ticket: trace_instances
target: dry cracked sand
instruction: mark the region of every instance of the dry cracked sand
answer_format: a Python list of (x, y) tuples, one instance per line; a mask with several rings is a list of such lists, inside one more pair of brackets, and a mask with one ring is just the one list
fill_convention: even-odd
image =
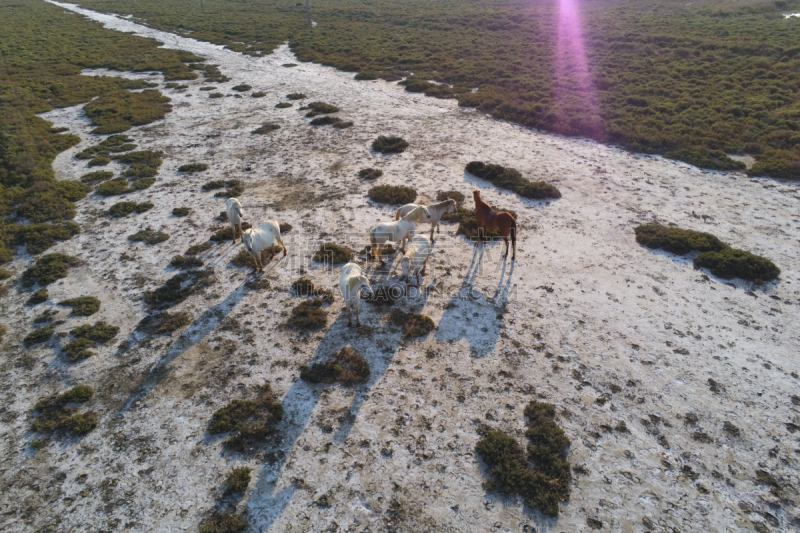
[[(9, 331), (2, 341), (2, 424), (0, 428), (0, 528), (6, 531), (195, 531), (218, 499), (225, 473), (237, 465), (253, 468), (253, 480), (239, 505), (254, 531), (592, 531), (787, 531), (800, 529), (798, 458), (800, 450), (797, 354), (800, 350), (800, 184), (711, 171), (590, 142), (545, 134), (458, 108), (455, 102), (406, 93), (397, 83), (354, 81), (351, 74), (297, 61), (286, 45), (262, 58), (248, 57), (210, 44), (150, 29), (129, 20), (60, 4), (116, 30), (132, 32), (202, 56), (232, 79), (226, 83), (187, 82), (188, 90), (166, 89), (160, 74), (86, 71), (86, 75), (132, 76), (158, 82), (174, 107), (164, 120), (128, 131), (139, 147), (166, 153), (154, 187), (124, 197), (156, 204), (150, 212), (112, 220), (104, 212), (121, 198), (91, 196), (78, 203), (79, 235), (50, 249), (80, 257), (85, 263), (51, 286), (49, 301), (34, 307), (24, 305), (29, 293), (11, 290), (0, 315)], [(393, 220), (393, 207), (371, 204), (357, 171), (368, 166), (384, 170), (377, 183), (415, 186), (423, 203), (450, 188), (469, 195), (476, 186), (491, 205), (516, 210), (521, 228), (516, 262), (503, 262), (497, 242), (479, 251), (443, 223), (421, 291), (396, 305), (431, 316), (438, 329), (420, 340), (406, 341), (386, 320), (389, 308), (362, 302), (362, 329), (349, 328), (341, 297), (331, 305), (326, 329), (304, 336), (282, 326), (294, 304), (289, 284), (304, 273), (322, 287), (335, 288), (339, 275), (309, 259), (319, 241), (363, 243), (362, 232), (377, 222)], [(173, 308), (191, 313), (193, 324), (170, 335), (148, 336), (133, 329), (148, 313), (141, 296), (175, 275), (169, 259), (210, 236), (225, 205), (200, 185), (219, 178), (242, 179), (245, 219), (255, 224), (272, 217), (294, 226), (285, 238), (290, 255), (268, 264), (269, 289), (254, 290), (250, 270), (229, 263), (243, 245), (219, 244), (201, 256), (217, 282)], [(568, 457), (575, 471), (569, 498), (555, 520), (483, 488), (485, 468), (474, 454), (481, 424), (510, 432), (524, 443), (523, 405), (534, 398), (552, 403), (571, 443)], [(709, 232), (736, 246), (770, 258), (783, 270), (779, 281), (765, 287), (722, 280), (693, 269), (691, 260), (643, 248), (634, 241), (633, 227), (651, 220)], [(233, 399), (246, 397), (268, 381), (287, 410), (276, 438), (261, 449), (234, 455), (206, 430), (212, 413)], [(32, 411), (37, 399), (82, 382), (96, 388), (90, 407), (101, 415), (98, 428), (84, 437), (54, 440), (38, 453), (30, 447)], [(58, 338), (28, 350), (20, 345), (35, 316), (50, 307), (58, 311), (60, 333), (101, 319), (122, 328), (114, 342), (83, 362), (67, 364)], [(372, 365), (369, 383), (355, 388), (309, 384), (299, 379), (299, 366), (323, 359), (349, 343)], [(466, 162), (479, 159), (517, 168), (528, 178), (555, 183), (564, 196), (553, 202), (529, 201), (464, 173)], [(59, 179), (76, 179), (89, 170), (74, 154), (98, 141), (80, 106), (41, 115), (82, 138), (81, 144), (59, 155), (54, 164)], [(311, 127), (298, 109), (273, 107), (294, 91), (339, 106), (352, 128)], [(98, 315), (77, 319), (53, 302), (89, 293), (103, 301)], [(411, 143), (406, 153), (384, 156), (370, 151), (370, 143), (381, 134), (400, 135)], [(151, 247), (125, 237), (147, 226), (167, 232), (170, 240)], [(397, 283), (399, 272), (369, 267), (372, 284)], [(231, 87), (244, 82), (267, 96), (235, 98)], [(179, 175), (176, 167), (195, 160), (210, 165), (206, 172)], [(21, 252), (7, 268), (20, 274), (31, 258)], [(265, 121), (282, 126), (266, 136), (250, 133)], [(199, 87), (212, 84), (227, 97), (212, 99)], [(193, 208), (186, 219), (170, 214), (179, 205)]]

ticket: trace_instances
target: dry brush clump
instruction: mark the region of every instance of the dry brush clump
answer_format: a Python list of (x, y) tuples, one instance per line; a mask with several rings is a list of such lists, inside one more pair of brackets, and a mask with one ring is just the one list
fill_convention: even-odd
[(353, 126), (354, 123), (351, 121), (346, 121), (338, 117), (322, 116), (323, 117), (318, 117), (311, 120), (309, 124), (316, 126), (332, 125), (336, 129), (344, 129)]
[(36, 415), (32, 425), (33, 431), (44, 434), (61, 433), (68, 433), (73, 436), (82, 436), (94, 429), (98, 422), (96, 413), (91, 411), (79, 413), (79, 408), (73, 404), (83, 404), (89, 401), (94, 394), (94, 390), (86, 385), (77, 385), (63, 393), (39, 400), (33, 409)]
[(276, 130), (280, 129), (280, 125), (276, 123), (266, 123), (251, 132), (253, 134), (264, 134), (272, 132)]
[(63, 306), (67, 306), (72, 308), (72, 314), (78, 316), (91, 316), (100, 310), (101, 302), (98, 298), (91, 296), (82, 296), (61, 301), (58, 305)]
[(412, 338), (421, 337), (426, 335), (435, 329), (435, 324), (432, 319), (425, 315), (417, 313), (411, 312), (406, 313), (396, 308), (391, 314), (389, 318), (390, 322), (402, 328), (404, 338)]
[(67, 276), (70, 268), (81, 264), (80, 259), (64, 254), (57, 253), (44, 255), (35, 260), (35, 264), (24, 271), (21, 278), (22, 287), (31, 287), (36, 284), (43, 286), (48, 285)]
[(331, 242), (321, 244), (317, 251), (313, 254), (313, 259), (319, 263), (334, 265), (348, 262), (354, 256), (355, 252), (348, 247)]
[(514, 169), (494, 164), (488, 164), (478, 161), (474, 161), (467, 164), (465, 170), (470, 173), (476, 176), (489, 181), (498, 187), (510, 190), (524, 197), (534, 199), (556, 199), (561, 197), (560, 191), (554, 186), (548, 183), (539, 181), (533, 182), (523, 177), (520, 172)]
[(193, 173), (205, 171), (209, 168), (209, 164), (193, 162), (191, 163), (185, 164), (178, 167), (178, 172), (189, 173)]
[(386, 154), (397, 153), (402, 153), (408, 148), (409, 144), (407, 141), (400, 137), (396, 136), (380, 136), (374, 140), (371, 148), (377, 152)]
[(241, 452), (253, 446), (262, 445), (267, 437), (275, 433), (277, 424), (283, 417), (284, 411), (282, 406), (271, 389), (269, 383), (257, 388), (256, 398), (251, 400), (235, 399), (226, 406), (214, 412), (208, 428), (211, 435), (229, 433), (225, 441), (226, 446), (233, 450)]
[(135, 242), (144, 242), (145, 244), (152, 245), (161, 243), (169, 239), (169, 234), (154, 230), (148, 227), (133, 234), (128, 236), (128, 240)]
[(294, 296), (299, 297), (309, 297), (320, 298), (324, 301), (330, 302), (334, 302), (334, 294), (332, 290), (318, 287), (308, 278), (303, 277), (294, 281), (291, 286)]
[(226, 190), (215, 193), (215, 197), (227, 198), (232, 197), (236, 197), (240, 195), (244, 192), (244, 186), (240, 180), (234, 179), (232, 180), (213, 180), (204, 184), (201, 188), (203, 192), (220, 189), (224, 189)]
[(383, 175), (383, 171), (379, 169), (373, 168), (365, 168), (360, 170), (358, 174), (360, 178), (367, 180), (373, 180), (378, 178)]
[(37, 290), (33, 292), (27, 301), (27, 305), (36, 305), (42, 303), (48, 299), (48, 291), (45, 287)]
[(123, 217), (135, 212), (135, 213), (140, 214), (145, 212), (153, 208), (154, 204), (150, 202), (143, 202), (139, 203), (127, 201), (123, 202), (119, 202), (111, 206), (108, 211), (109, 215), (116, 218)]
[(368, 362), (349, 345), (335, 353), (325, 363), (315, 363), (310, 366), (302, 366), (300, 375), (302, 379), (311, 383), (333, 383), (338, 382), (345, 386), (351, 386), (364, 382), (369, 378), (370, 370)]
[(310, 109), (310, 111), (304, 115), (308, 118), (311, 118), (321, 114), (330, 114), (335, 113), (341, 111), (337, 106), (329, 104), (322, 102), (312, 102), (300, 109)]
[(223, 510), (215, 510), (199, 524), (199, 533), (242, 533), (247, 530), (248, 523), (241, 515), (231, 511)]
[(54, 325), (47, 325), (40, 328), (35, 329), (28, 334), (23, 340), (23, 344), (27, 349), (35, 345), (48, 341), (52, 336), (54, 332)]
[(224, 484), (226, 493), (241, 493), (245, 492), (251, 480), (251, 469), (248, 467), (239, 467), (233, 469), (226, 474), (226, 478)]
[(571, 473), (567, 455), (570, 440), (554, 420), (555, 410), (551, 404), (532, 400), (525, 408), (526, 421), (528, 428), (525, 434), (529, 441), (527, 450), (523, 450), (514, 437), (497, 430), (487, 430), (476, 446), (476, 451), (488, 467), (490, 480), (486, 484), (486, 488), (510, 495), (520, 494), (524, 499), (525, 504), (533, 508), (538, 508), (547, 516), (558, 516), (559, 502), (568, 500), (570, 492)]
[(188, 255), (180, 256), (182, 255), (177, 255), (172, 258), (169, 265), (179, 269), (189, 269), (198, 268), (204, 265), (203, 261), (195, 256)]
[(327, 319), (328, 311), (322, 308), (324, 301), (321, 297), (303, 301), (292, 309), (291, 314), (286, 323), (287, 326), (293, 329), (304, 331), (315, 331), (324, 327), (327, 323)]
[(214, 272), (210, 270), (190, 270), (176, 275), (171, 278), (160, 287), (151, 291), (145, 291), (144, 296), (144, 300), (151, 308), (164, 309), (180, 303), (193, 294), (206, 288), (215, 282)]
[(399, 185), (380, 185), (369, 189), (368, 194), (369, 198), (376, 202), (395, 205), (413, 203), (417, 196), (416, 190), (411, 187)]
[(191, 213), (191, 209), (187, 207), (183, 206), (179, 207), (177, 207), (173, 209), (172, 214), (175, 216), (179, 217), (183, 217), (187, 216)]
[(149, 315), (142, 319), (136, 327), (136, 330), (143, 332), (149, 335), (155, 335), (171, 333), (192, 323), (193, 319), (192, 315), (186, 311), (182, 311), (171, 313), (165, 311), (158, 313)]

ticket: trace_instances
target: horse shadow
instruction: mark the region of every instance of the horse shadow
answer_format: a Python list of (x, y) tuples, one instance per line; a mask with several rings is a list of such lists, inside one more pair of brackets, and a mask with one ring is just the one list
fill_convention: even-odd
[[(164, 355), (129, 395), (118, 412), (123, 413), (127, 411), (157, 386), (170, 372), (169, 364), (181, 355), (197, 344), (218, 326), (250, 291), (251, 279), (247, 278), (222, 301), (208, 309), (190, 324), (170, 346)], [(283, 256), (271, 266), (263, 275), (267, 274), (284, 260)]]
[[(309, 383), (298, 378), (283, 397), (284, 417), (277, 429), (281, 439), (277, 446), (267, 456), (247, 505), (246, 513), (254, 530), (267, 531), (283, 511), (297, 488), (290, 480), (283, 488), (279, 488), (281, 473), (292, 450), (307, 426), (324, 390), (331, 385)], [(393, 360), (403, 340), (402, 331), (393, 327), (377, 328), (371, 332), (363, 334), (347, 326), (347, 311), (343, 310), (326, 332), (309, 364), (326, 361), (332, 354), (349, 345), (368, 360), (370, 368), (370, 375), (367, 381), (353, 388), (353, 398), (347, 415), (341, 419), (340, 426), (332, 438), (336, 442), (342, 442), (346, 440), (356, 421), (368, 393), (383, 376)], [(381, 308), (362, 302), (363, 324), (377, 323), (385, 313), (394, 307)], [(424, 305), (424, 298), (414, 298), (413, 307)]]
[(496, 346), (501, 327), (505, 306), (511, 292), (515, 261), (503, 257), (498, 284), (491, 298), (474, 286), (479, 275), (484, 272), (484, 255), (487, 263), (491, 261), (491, 250), (487, 251), (484, 246), (475, 246), (472, 259), (462, 284), (452, 296), (440, 321), (435, 338), (439, 341), (450, 343), (465, 340), (469, 345), (472, 356), (483, 357), (492, 352)]

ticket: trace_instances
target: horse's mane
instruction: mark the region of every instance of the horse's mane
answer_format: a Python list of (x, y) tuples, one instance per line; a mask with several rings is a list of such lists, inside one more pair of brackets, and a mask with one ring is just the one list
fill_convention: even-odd
[(400, 219), (403, 220), (408, 220), (417, 219), (422, 215), (420, 214), (425, 212), (423, 206), (418, 206), (413, 209), (405, 216)]
[(438, 208), (451, 203), (455, 204), (455, 200), (448, 198), (445, 200), (429, 206), (428, 205), (429, 210), (431, 208)]

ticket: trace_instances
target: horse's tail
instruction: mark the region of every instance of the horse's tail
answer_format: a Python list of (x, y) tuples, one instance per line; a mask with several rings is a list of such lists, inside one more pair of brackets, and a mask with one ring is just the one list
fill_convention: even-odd
[(512, 215), (512, 218), (512, 222), (510, 228), (509, 227), (509, 232), (512, 244), (516, 242), (517, 229), (517, 225), (516, 218), (515, 220)]
[(400, 214), (401, 214), (402, 207), (401, 207), (397, 209), (395, 215), (395, 219), (396, 221), (400, 219), (401, 218)]
[(374, 228), (370, 230), (370, 243), (373, 257), (378, 255), (378, 247), (375, 228)]

